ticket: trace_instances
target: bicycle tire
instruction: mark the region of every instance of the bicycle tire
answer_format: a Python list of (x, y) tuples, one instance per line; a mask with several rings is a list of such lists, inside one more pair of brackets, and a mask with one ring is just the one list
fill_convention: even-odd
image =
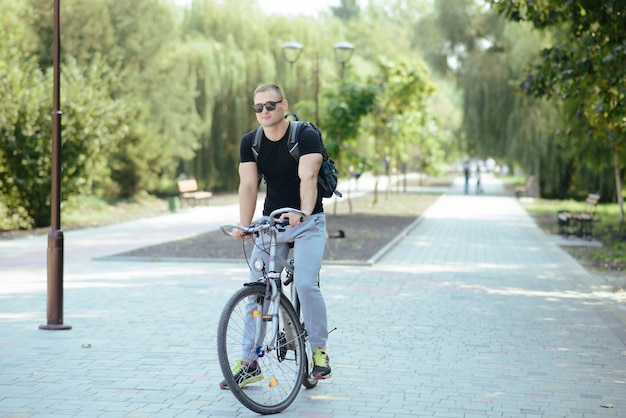
[[(272, 323), (276, 318), (265, 322), (260, 312), (271, 312), (273, 302), (265, 300), (265, 285), (260, 283), (245, 286), (234, 294), (225, 305), (218, 324), (217, 341), (218, 358), (222, 373), (232, 393), (246, 408), (263, 415), (279, 413), (285, 409), (295, 400), (306, 375), (306, 359), (304, 333), (294, 308), (285, 296), (281, 296), (278, 319), (280, 326), (276, 338), (270, 337)], [(255, 348), (258, 355), (256, 360), (261, 368), (263, 379), (248, 384), (242, 388), (236, 382), (232, 372), (233, 368), (242, 357), (242, 344), (247, 317), (249, 327), (254, 326), (255, 339), (263, 333), (262, 344)], [(261, 307), (260, 301), (265, 301), (265, 308)], [(294, 338), (287, 338), (290, 334)]]

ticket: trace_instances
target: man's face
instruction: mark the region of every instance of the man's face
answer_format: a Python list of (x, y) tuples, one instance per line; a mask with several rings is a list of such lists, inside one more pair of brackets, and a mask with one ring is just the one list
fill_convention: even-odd
[[(254, 98), (254, 105), (260, 109), (262, 104), (262, 112), (256, 113), (257, 121), (263, 126), (272, 126), (282, 121), (286, 107), (286, 102), (274, 92), (270, 91), (258, 93)], [(274, 108), (274, 110), (268, 110), (268, 108)]]

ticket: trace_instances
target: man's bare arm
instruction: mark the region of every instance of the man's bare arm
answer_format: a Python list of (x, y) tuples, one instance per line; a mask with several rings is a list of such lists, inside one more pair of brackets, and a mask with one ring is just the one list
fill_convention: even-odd
[[(240, 184), (238, 189), (240, 217), (239, 223), (242, 225), (250, 225), (256, 209), (256, 205), (258, 194), (258, 170), (255, 162), (246, 162), (244, 163), (240, 163), (239, 168)], [(242, 238), (242, 231), (238, 230), (233, 230), (233, 236), (236, 238)]]
[(298, 174), (301, 180), (300, 187), (300, 195), (301, 203), (300, 210), (304, 212), (307, 216), (310, 216), (315, 208), (318, 196), (317, 181), (318, 175), (322, 162), (322, 154), (313, 153), (300, 156), (298, 168)]

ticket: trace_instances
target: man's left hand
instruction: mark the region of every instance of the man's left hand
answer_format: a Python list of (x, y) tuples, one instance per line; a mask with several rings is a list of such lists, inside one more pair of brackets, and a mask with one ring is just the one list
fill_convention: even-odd
[(299, 214), (295, 213), (285, 213), (284, 215), (283, 213), (279, 219), (279, 222), (283, 222), (282, 221), (287, 219), (289, 220), (289, 224), (292, 228), (299, 225), (304, 222), (304, 217)]

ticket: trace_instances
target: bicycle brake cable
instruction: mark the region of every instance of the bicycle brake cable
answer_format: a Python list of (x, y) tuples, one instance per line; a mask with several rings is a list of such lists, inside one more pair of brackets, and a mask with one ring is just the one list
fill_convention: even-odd
[[(262, 242), (263, 242), (263, 246), (258, 245), (254, 236), (251, 238), (253, 241), (253, 246), (257, 247), (258, 248), (267, 254), (269, 254), (269, 251), (264, 248), (265, 247), (264, 242), (265, 238), (265, 234), (262, 232), (256, 232), (253, 234), (257, 236), (261, 236)], [(247, 253), (245, 244), (246, 240), (242, 240), (242, 248), (247, 265), (250, 270), (251, 268), (250, 261), (251, 253), (249, 258)]]

